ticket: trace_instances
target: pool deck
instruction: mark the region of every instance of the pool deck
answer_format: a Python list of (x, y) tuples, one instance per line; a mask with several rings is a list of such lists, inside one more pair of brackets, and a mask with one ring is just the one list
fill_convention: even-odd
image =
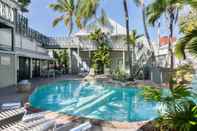
[[(17, 93), (16, 86), (9, 86), (11, 87), (0, 88), (0, 106), (2, 103), (11, 102), (20, 102), (22, 98), (21, 94)], [(65, 75), (63, 76), (54, 78), (50, 77), (52, 78), (35, 78), (28, 80), (32, 83), (32, 87), (33, 87), (32, 91), (37, 87), (43, 84), (45, 84), (54, 82), (62, 80), (80, 80), (83, 78), (75, 75)]]
[[(139, 128), (143, 127), (145, 125), (146, 125), (147, 122), (134, 122), (130, 123), (124, 122), (126, 123), (114, 122), (109, 122), (99, 121), (95, 123), (100, 123), (98, 124), (93, 124), (93, 129), (92, 127), (91, 131), (142, 131), (144, 130)], [(14, 86), (10, 86), (12, 87), (0, 88), (0, 106), (2, 103), (11, 102), (21, 102), (23, 99), (23, 102), (26, 102), (28, 97), (24, 98), (25, 97), (18, 93), (17, 94), (16, 87)], [(82, 77), (71, 75), (65, 75), (60, 77), (54, 78), (35, 78), (30, 80), (30, 81), (32, 84), (33, 90), (37, 87), (43, 84), (51, 83), (54, 82), (62, 80), (82, 80)], [(69, 116), (64, 115), (65, 119)]]

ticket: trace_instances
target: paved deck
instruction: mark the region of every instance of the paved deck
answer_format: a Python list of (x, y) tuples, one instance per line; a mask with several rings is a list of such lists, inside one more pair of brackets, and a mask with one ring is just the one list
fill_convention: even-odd
[[(22, 94), (17, 93), (16, 87), (14, 86), (9, 86), (11, 87), (0, 88), (0, 106), (2, 103), (11, 102), (15, 102), (28, 101), (26, 100), (21, 100), (24, 99), (24, 96), (20, 95)], [(29, 81), (32, 83), (33, 90), (37, 87), (43, 84), (45, 84), (58, 81), (63, 80), (75, 79), (77, 80), (81, 79), (80, 77), (71, 75), (65, 75), (63, 76), (54, 78), (50, 77), (52, 78), (34, 78)]]

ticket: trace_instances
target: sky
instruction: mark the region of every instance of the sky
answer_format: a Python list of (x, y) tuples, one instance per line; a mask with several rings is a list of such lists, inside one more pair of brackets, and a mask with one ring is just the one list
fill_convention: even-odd
[[(53, 28), (52, 26), (52, 22), (54, 18), (60, 15), (59, 13), (55, 12), (47, 6), (51, 3), (53, 3), (57, 0), (32, 0), (30, 5), (29, 8), (29, 12), (25, 15), (28, 17), (29, 21), (29, 26), (44, 34), (48, 36), (56, 37), (60, 37), (67, 36), (68, 32), (67, 28), (65, 27), (63, 23), (59, 24), (57, 27)], [(123, 26), (125, 26), (124, 13), (123, 3), (122, 0), (102, 0), (102, 2), (99, 9), (103, 8), (105, 11), (108, 17), (109, 17)], [(140, 8), (136, 7), (136, 5), (131, 1), (133, 0), (129, 0), (128, 6), (129, 10), (130, 28), (130, 30), (136, 29), (138, 33), (139, 34), (143, 34), (144, 30), (143, 29), (142, 17), (141, 13)], [(149, 30), (152, 40), (156, 40), (157, 36), (157, 29), (155, 28), (150, 27)], [(161, 34), (166, 35), (166, 30), (161, 28)], [(79, 31), (78, 30), (75, 26), (74, 32), (75, 32)], [(163, 24), (167, 22), (163, 21)], [(164, 24), (163, 27), (167, 26)], [(101, 11), (99, 10), (98, 10), (99, 13)], [(149, 0), (144, 0), (147, 1)]]

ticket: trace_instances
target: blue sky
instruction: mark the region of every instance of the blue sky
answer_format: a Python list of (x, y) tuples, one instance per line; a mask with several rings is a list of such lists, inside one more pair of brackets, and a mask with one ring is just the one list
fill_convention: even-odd
[[(67, 35), (67, 31), (66, 27), (62, 23), (58, 26), (54, 28), (52, 26), (52, 22), (55, 17), (61, 15), (48, 8), (49, 3), (53, 3), (57, 0), (32, 0), (31, 4), (29, 7), (29, 11), (30, 12), (25, 15), (28, 16), (29, 20), (29, 25), (40, 32), (45, 34), (48, 36), (65, 36)], [(102, 0), (102, 4), (101, 4), (100, 8), (102, 7), (106, 12), (108, 16), (119, 23), (124, 26), (125, 25), (124, 16), (124, 12), (123, 7), (122, 0)], [(136, 7), (136, 5), (131, 1), (133, 0), (129, 0), (128, 6), (129, 8), (130, 26), (130, 30), (135, 29), (137, 30), (139, 34), (142, 34), (143, 32), (142, 16), (141, 15), (140, 9)], [(152, 39), (156, 39), (157, 33), (156, 29), (150, 28), (150, 32)], [(164, 29), (160, 29), (162, 34), (166, 34), (166, 32)], [(74, 32), (77, 32), (78, 28), (74, 28)], [(167, 25), (163, 25), (164, 28)], [(165, 21), (162, 23), (166, 23)]]

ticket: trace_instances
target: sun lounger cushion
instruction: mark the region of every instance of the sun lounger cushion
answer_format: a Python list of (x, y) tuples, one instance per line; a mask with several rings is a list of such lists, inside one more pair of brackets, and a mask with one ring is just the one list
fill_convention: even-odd
[(16, 109), (21, 107), (21, 103), (19, 102), (15, 102), (17, 103), (5, 103), (1, 105), (1, 109), (3, 110), (7, 110)]

